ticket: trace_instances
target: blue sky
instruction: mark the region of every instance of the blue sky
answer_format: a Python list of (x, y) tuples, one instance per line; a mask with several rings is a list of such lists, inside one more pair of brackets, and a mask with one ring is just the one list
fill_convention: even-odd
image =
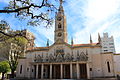
[[(120, 0), (66, 0), (69, 1), (63, 4), (65, 12), (66, 18), (67, 16), (67, 22), (68, 38), (69, 42), (68, 40), (69, 43), (72, 36), (74, 40), (75, 45), (76, 44), (89, 43), (89, 38), (90, 34), (91, 34), (93, 41), (93, 42), (97, 42), (98, 34), (99, 32), (102, 37), (103, 35), (103, 33), (108, 32), (109, 36), (113, 36), (114, 38), (115, 46), (117, 54), (118, 53), (120, 53)], [(20, 21), (17, 19), (11, 14), (10, 15), (4, 14), (0, 14), (0, 20), (4, 19), (4, 20), (8, 21), (8, 22), (12, 28), (16, 30), (17, 29), (24, 29), (26, 28), (34, 34), (36, 38), (35, 42), (36, 44), (36, 46), (46, 46), (47, 39), (49, 39), (51, 45), (54, 41), (54, 24), (51, 28), (47, 28), (47, 29), (41, 26), (37, 27), (25, 26), (27, 25), (23, 22), (25, 21)], [(0, 9), (1, 9), (8, 4), (9, 0), (0, 0)]]

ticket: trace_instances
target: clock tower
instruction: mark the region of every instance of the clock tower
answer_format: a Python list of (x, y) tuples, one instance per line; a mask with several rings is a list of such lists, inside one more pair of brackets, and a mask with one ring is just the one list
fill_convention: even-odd
[(54, 36), (55, 40), (54, 38), (55, 42), (59, 40), (65, 42), (67, 42), (67, 30), (66, 21), (66, 17), (64, 13), (64, 10), (62, 4), (62, 2), (64, 1), (60, 0), (60, 4), (58, 12), (56, 13), (55, 20), (55, 35)]

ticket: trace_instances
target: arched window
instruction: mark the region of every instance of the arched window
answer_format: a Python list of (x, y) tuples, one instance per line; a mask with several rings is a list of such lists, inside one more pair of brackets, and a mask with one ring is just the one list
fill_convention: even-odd
[(110, 63), (111, 62), (107, 61), (107, 66), (109, 74), (111, 72), (110, 67)]
[(20, 74), (22, 74), (22, 64), (20, 67)]
[(27, 68), (27, 72), (29, 72), (29, 68)]
[(61, 28), (61, 24), (59, 22), (58, 27), (59, 28)]

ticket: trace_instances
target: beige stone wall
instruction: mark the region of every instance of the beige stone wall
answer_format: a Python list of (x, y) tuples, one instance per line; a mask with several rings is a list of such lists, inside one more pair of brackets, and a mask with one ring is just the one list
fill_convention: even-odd
[[(103, 75), (106, 76), (115, 76), (114, 69), (114, 64), (113, 57), (113, 53), (104, 53), (103, 55), (102, 53), (102, 58), (101, 59), (102, 63)], [(108, 71), (108, 67), (107, 62), (109, 62), (110, 66), (110, 72)]]
[(102, 74), (102, 70), (101, 66), (102, 68), (101, 63), (101, 55), (99, 54), (92, 54), (91, 58), (92, 56), (92, 63), (91, 61), (92, 69), (92, 77), (102, 77), (103, 76)]
[(102, 75), (101, 62), (101, 48), (87, 48), (88, 58), (89, 66), (89, 70), (91, 67), (92, 70), (90, 72), (90, 77), (100, 77), (104, 75)]
[[(25, 77), (25, 74), (23, 74), (27, 71), (25, 70), (26, 66), (26, 59), (21, 59), (17, 61), (19, 62), (16, 70), (17, 73), (16, 74), (17, 77)], [(20, 75), (20, 68), (22, 64), (22, 73)]]
[[(91, 57), (92, 60), (91, 61), (90, 67), (92, 68), (92, 71), (90, 71), (91, 73), (91, 77), (102, 77), (115, 76), (114, 69), (114, 63), (113, 58), (113, 54), (112, 53), (100, 54), (102, 53), (98, 54), (92, 54)], [(107, 64), (108, 60), (110, 64), (110, 72), (108, 72), (108, 68)]]
[(115, 75), (119, 75), (120, 77), (120, 54), (115, 54), (114, 57), (114, 65), (115, 71)]
[[(31, 61), (31, 59), (19, 59), (18, 62), (19, 62), (16, 70), (16, 77), (28, 77), (28, 78), (33, 76), (31, 74), (30, 76), (31, 70), (31, 65), (29, 64)], [(21, 70), (22, 70), (20, 74), (20, 70), (20, 69), (22, 65), (22, 69)]]

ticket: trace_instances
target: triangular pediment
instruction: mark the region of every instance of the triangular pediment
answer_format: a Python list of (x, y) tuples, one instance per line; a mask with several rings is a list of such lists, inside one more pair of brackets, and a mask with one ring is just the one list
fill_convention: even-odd
[(60, 40), (57, 40), (54, 44), (49, 47), (49, 49), (50, 49), (55, 46), (59, 45), (63, 45), (68, 47), (71, 48), (71, 45), (59, 39)]

